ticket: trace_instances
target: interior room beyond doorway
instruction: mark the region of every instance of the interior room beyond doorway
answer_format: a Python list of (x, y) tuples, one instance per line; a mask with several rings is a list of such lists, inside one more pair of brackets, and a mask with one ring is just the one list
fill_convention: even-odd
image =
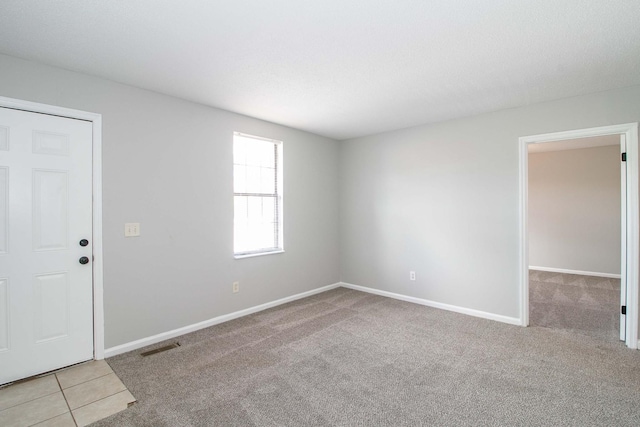
[(621, 298), (621, 194), (620, 135), (609, 135), (529, 145), (528, 169), (529, 265), (529, 316), (531, 325), (564, 330), (569, 332), (587, 335), (609, 341), (616, 341), (621, 338), (619, 309)]

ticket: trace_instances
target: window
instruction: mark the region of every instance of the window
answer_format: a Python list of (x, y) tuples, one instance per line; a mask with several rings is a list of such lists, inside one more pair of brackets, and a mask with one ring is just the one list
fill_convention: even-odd
[(236, 258), (279, 252), (283, 252), (282, 201), (282, 142), (243, 134), (236, 132), (234, 136), (233, 154), (234, 162), (234, 254)]

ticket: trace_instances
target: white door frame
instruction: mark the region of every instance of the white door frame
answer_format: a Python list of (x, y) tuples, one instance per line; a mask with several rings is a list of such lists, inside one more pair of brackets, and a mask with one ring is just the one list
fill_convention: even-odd
[(0, 96), (0, 106), (13, 109), (83, 120), (92, 122), (93, 126), (92, 145), (93, 158), (92, 162), (93, 218), (93, 301), (93, 315), (94, 329), (93, 333), (94, 351), (94, 360), (104, 359), (104, 317), (103, 294), (103, 261), (102, 230), (102, 143), (101, 134), (102, 118), (100, 114), (9, 98)]
[(529, 304), (528, 203), (528, 145), (533, 144), (597, 136), (616, 135), (624, 135), (626, 142), (626, 183), (627, 187), (626, 196), (626, 218), (626, 279), (627, 288), (626, 337), (625, 344), (631, 348), (638, 349), (638, 285), (639, 271), (638, 267), (640, 218), (638, 173), (638, 123), (624, 124), (520, 137), (519, 141), (519, 154), (520, 196), (519, 200), (520, 214), (520, 287), (521, 297), (520, 318), (522, 326), (529, 326)]

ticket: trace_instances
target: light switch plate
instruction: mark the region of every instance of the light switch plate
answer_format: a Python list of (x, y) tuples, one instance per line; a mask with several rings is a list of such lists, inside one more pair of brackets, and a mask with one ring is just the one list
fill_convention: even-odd
[(140, 236), (140, 223), (125, 223), (125, 237), (136, 237)]

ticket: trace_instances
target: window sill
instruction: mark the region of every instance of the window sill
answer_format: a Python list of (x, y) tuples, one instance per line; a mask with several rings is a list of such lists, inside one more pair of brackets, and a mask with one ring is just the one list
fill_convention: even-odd
[(276, 254), (284, 253), (286, 251), (282, 250), (276, 250), (272, 251), (255, 253), (243, 254), (234, 255), (234, 258), (237, 259), (249, 258), (253, 257), (269, 255)]

